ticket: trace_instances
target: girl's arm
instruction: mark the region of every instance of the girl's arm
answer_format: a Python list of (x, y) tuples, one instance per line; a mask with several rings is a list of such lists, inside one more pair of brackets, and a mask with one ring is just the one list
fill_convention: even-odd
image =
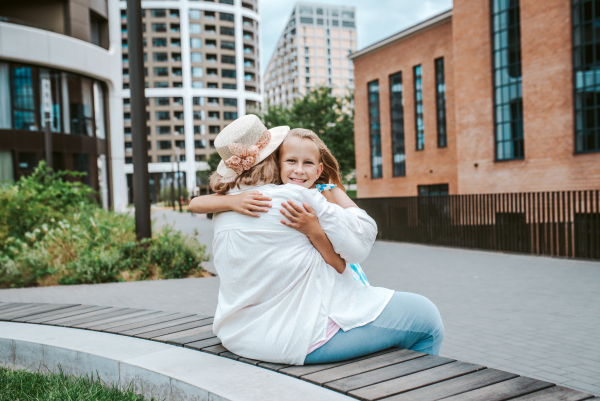
[(335, 203), (344, 209), (352, 207), (358, 207), (348, 196), (345, 191), (344, 191), (338, 187), (335, 187), (327, 191), (322, 192), (330, 192), (333, 199)]
[(279, 211), (290, 221), (281, 220), (281, 223), (297, 230), (308, 236), (309, 240), (321, 255), (327, 264), (333, 267), (339, 274), (343, 273), (346, 267), (346, 262), (335, 251), (329, 239), (319, 224), (318, 218), (311, 206), (303, 202), (303, 207), (298, 206), (289, 200), (287, 203), (282, 203), (283, 208)]
[(257, 191), (243, 192), (237, 195), (223, 195), (217, 194), (194, 197), (187, 208), (191, 212), (200, 214), (215, 213), (229, 211), (233, 211), (253, 217), (260, 217), (260, 215), (253, 212), (267, 212), (271, 205), (268, 201), (271, 201), (271, 198), (263, 195)]

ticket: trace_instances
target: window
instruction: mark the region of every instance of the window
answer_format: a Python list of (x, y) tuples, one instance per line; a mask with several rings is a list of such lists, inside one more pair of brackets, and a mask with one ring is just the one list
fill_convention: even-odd
[(216, 48), (216, 40), (206, 40), (206, 47), (209, 48)]
[(205, 111), (203, 110), (199, 111), (195, 110), (197, 111), (193, 111), (193, 118), (194, 120), (198, 120), (202, 121), (205, 120)]
[(190, 10), (189, 11), (189, 19), (196, 20), (202, 19), (201, 18), (201, 12), (200, 10), (196, 10), (192, 9)]
[(174, 111), (174, 120), (182, 120), (184, 119), (184, 115), (183, 111)]
[(211, 149), (214, 149), (215, 148), (215, 144), (214, 142), (216, 141), (212, 140), (209, 140), (209, 145)]
[(184, 133), (184, 126), (180, 126), (178, 125), (174, 127), (174, 131), (176, 135), (183, 135)]
[(234, 4), (233, 0), (220, 0), (219, 2), (223, 4), (233, 5)]
[(305, 77), (305, 82), (306, 84), (310, 84), (310, 77)]
[(313, 18), (307, 17), (300, 17), (300, 23), (303, 24), (313, 24)]
[(218, 134), (220, 132), (220, 128), (221, 127), (212, 125), (210, 126), (209, 127), (209, 133), (212, 134)]
[(301, 6), (299, 10), (299, 13), (302, 14), (313, 14), (313, 10), (312, 7), (305, 6)]
[(575, 118), (575, 152), (580, 153), (587, 152), (600, 151), (600, 76), (598, 72), (600, 68), (600, 36), (597, 28), (600, 24), (600, 5), (596, 2), (584, 2), (580, 0), (574, 0), (572, 13), (573, 29), (573, 50)]
[(317, 13), (319, 15), (323, 15), (323, 9), (321, 8), (317, 8), (316, 14)]
[(180, 14), (179, 15), (179, 10), (177, 9), (171, 9), (170, 12), (170, 17), (173, 18), (179, 18)]
[(220, 32), (222, 35), (235, 36), (235, 32), (234, 28), (229, 27), (225, 27), (221, 26), (220, 28)]
[(348, 18), (353, 19), (354, 17), (354, 12), (348, 11), (342, 11), (342, 17), (344, 18)]
[(202, 53), (194, 52), (192, 52), (190, 53), (191, 57), (191, 62), (200, 63), (203, 61)]
[(193, 97), (193, 105), (202, 106), (204, 106), (204, 97)]
[(162, 18), (166, 17), (166, 10), (164, 9), (152, 9), (151, 12), (151, 16), (154, 18)]
[(172, 24), (174, 23), (170, 24), (170, 31), (176, 33), (176, 32), (180, 32), (180, 24)]
[(446, 115), (445, 81), (444, 63), (444, 59), (442, 58), (435, 59), (436, 94), (437, 129), (438, 137), (438, 147), (447, 147)]
[(214, 68), (208, 68), (207, 71), (207, 76), (211, 77), (215, 77), (218, 76), (218, 69)]
[(222, 86), (223, 89), (233, 89), (233, 90), (237, 89), (237, 85), (235, 84), (233, 84), (223, 83)]
[(393, 176), (406, 176), (405, 159), (404, 130), (403, 90), (402, 79), (402, 73), (399, 72), (389, 77), (390, 91), (390, 111), (391, 121), (392, 143), (392, 152)]
[(332, 20), (332, 26), (339, 26), (339, 21), (337, 20)]
[(181, 61), (181, 53), (177, 53), (173, 52), (171, 58), (172, 56), (172, 61), (177, 62), (177, 61)]
[(171, 156), (167, 156), (162, 155), (158, 156), (158, 162), (171, 162)]
[(207, 99), (207, 103), (210, 105), (219, 105), (219, 98), (214, 97), (210, 97)]
[(153, 58), (155, 62), (167, 62), (168, 60), (168, 53), (153, 53)]
[(185, 149), (185, 141), (183, 140), (176, 140), (175, 143), (175, 147), (182, 149)]
[(441, 196), (449, 194), (449, 184), (438, 184), (436, 185), (418, 185), (418, 196)]
[(323, 19), (319, 18), (317, 20), (317, 25), (323, 25)]
[(181, 76), (182, 74), (182, 68), (180, 67), (174, 67), (173, 66), (172, 71), (173, 76)]
[(192, 67), (191, 69), (191, 73), (192, 77), (200, 78), (203, 77), (203, 68), (201, 67)]
[(168, 88), (168, 82), (155, 82), (154, 85), (155, 88)]
[(236, 78), (236, 70), (222, 69), (222, 77), (225, 78)]
[(200, 34), (201, 32), (201, 24), (195, 23), (190, 23), (189, 26), (189, 32), (192, 34)]
[(133, 158), (131, 157), (126, 157), (125, 159), (125, 163), (128, 164), (132, 164), (133, 162)]
[(170, 104), (170, 98), (168, 97), (157, 97), (156, 99), (155, 97), (155, 102), (156, 106), (169, 106)]
[(190, 38), (190, 47), (193, 49), (201, 48), (202, 46), (202, 39), (198, 38)]
[(169, 120), (170, 120), (170, 112), (168, 111), (157, 111), (156, 114), (156, 120), (160, 121)]
[(309, 67), (305, 67), (305, 73), (308, 74), (310, 73), (310, 68)]
[(173, 100), (173, 104), (176, 105), (183, 105), (183, 98), (181, 97), (174, 97)]
[(205, 11), (204, 14), (205, 18), (208, 19), (215, 19), (215, 12), (209, 11)]
[(424, 131), (423, 108), (422, 80), (422, 69), (420, 65), (413, 67), (414, 83), (414, 94), (415, 110), (416, 142), (416, 150), (424, 150)]
[(224, 120), (233, 120), (237, 119), (237, 112), (224, 112)]
[(174, 47), (181, 47), (181, 40), (178, 38), (171, 38), (171, 46)]
[(152, 41), (154, 47), (166, 47), (167, 45), (167, 39), (165, 38), (153, 38)]
[(222, 55), (221, 58), (221, 62), (225, 64), (235, 64), (236, 60), (235, 56)]
[(164, 23), (156, 23), (152, 24), (152, 31), (155, 32), (166, 32), (167, 30), (167, 25)]
[(234, 15), (229, 13), (225, 13), (221, 12), (220, 15), (220, 20), (230, 21), (233, 22), (234, 20)]
[(308, 64), (309, 64), (309, 57), (305, 57), (305, 63)]
[(224, 106), (230, 106), (237, 107), (237, 99), (227, 98), (223, 98), (223, 102)]
[(304, 53), (307, 54), (309, 53), (309, 48), (308, 47), (304, 47)]
[(216, 111), (210, 111), (208, 114), (208, 118), (209, 120), (218, 119), (220, 118), (220, 112)]
[(157, 126), (157, 134), (160, 135), (167, 135), (171, 134), (171, 127), (169, 126)]
[(168, 140), (160, 140), (162, 141), (157, 141), (157, 149), (162, 150), (168, 150), (172, 148), (172, 141)]
[(342, 21), (342, 25), (343, 27), (347, 27), (354, 28), (355, 26), (355, 25), (354, 21)]
[(244, 80), (247, 81), (253, 81), (254, 79), (254, 74), (248, 73), (247, 72), (244, 76)]
[(195, 125), (193, 129), (193, 133), (199, 135), (206, 135), (206, 126), (204, 125)]
[(518, 0), (492, 0), (492, 28), (494, 101), (495, 139), (495, 146), (496, 160), (503, 160), (520, 159), (524, 157), (523, 124), (523, 113), (521, 71), (520, 14)]
[(207, 62), (214, 63), (215, 63), (219, 60), (217, 60), (217, 55), (215, 54), (206, 54)]
[(154, 76), (168, 76), (168, 67), (155, 67), (154, 70)]
[(199, 89), (204, 88), (204, 82), (202, 81), (192, 81), (192, 88), (197, 88)]
[(204, 139), (200, 139), (202, 140), (195, 140), (194, 143), (194, 148), (197, 149), (205, 149), (206, 147), (206, 142), (208, 142)]
[(235, 42), (230, 41), (226, 41), (222, 40), (221, 43), (221, 49), (231, 50), (235, 50)]
[(369, 83), (368, 87), (369, 123), (369, 128), (371, 151), (371, 178), (382, 178), (382, 167), (381, 144), (380, 121), (379, 96), (379, 85), (377, 80)]

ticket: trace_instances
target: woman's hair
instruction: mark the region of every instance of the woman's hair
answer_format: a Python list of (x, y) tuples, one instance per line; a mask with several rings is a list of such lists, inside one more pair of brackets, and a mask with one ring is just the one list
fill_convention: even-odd
[(292, 136), (313, 141), (317, 145), (320, 156), (320, 162), (323, 163), (323, 170), (316, 182), (318, 184), (328, 184), (332, 183), (337, 185), (340, 189), (345, 190), (341, 180), (339, 169), (339, 165), (337, 160), (322, 140), (311, 130), (300, 128), (297, 128), (290, 130), (285, 139)]
[(240, 188), (240, 185), (245, 185), (254, 186), (260, 183), (269, 184), (281, 184), (278, 156), (278, 149), (265, 159), (248, 170), (245, 171), (230, 182), (222, 182), (222, 176), (215, 171), (210, 178), (210, 185), (213, 191), (219, 194), (226, 194), (232, 189), (236, 187)]

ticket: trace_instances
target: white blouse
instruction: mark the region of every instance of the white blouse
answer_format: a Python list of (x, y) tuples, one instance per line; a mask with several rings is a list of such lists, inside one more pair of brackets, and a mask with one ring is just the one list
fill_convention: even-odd
[(325, 339), (328, 317), (345, 331), (365, 325), (377, 318), (390, 300), (393, 290), (362, 285), (349, 277), (338, 273), (327, 263), (305, 235), (282, 224), (281, 203), (290, 200), (298, 204), (305, 202), (314, 209), (324, 230), (337, 253), (349, 263), (359, 263), (367, 257), (376, 238), (377, 230), (375, 221), (359, 208), (344, 209), (327, 201), (317, 190), (310, 190), (294, 184), (278, 185), (269, 184), (256, 187), (247, 187), (229, 192), (233, 195), (240, 192), (257, 190), (271, 198), (273, 207), (259, 218), (252, 217), (233, 212), (217, 213), (213, 218), (214, 235), (213, 247), (215, 267), (220, 278), (220, 289), (213, 330), (228, 350), (244, 357), (278, 363), (302, 365), (309, 347)]

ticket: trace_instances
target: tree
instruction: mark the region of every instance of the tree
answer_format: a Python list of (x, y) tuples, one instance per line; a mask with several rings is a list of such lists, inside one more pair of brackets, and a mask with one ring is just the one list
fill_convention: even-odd
[(259, 116), (266, 127), (272, 127), (286, 125), (292, 128), (304, 128), (309, 129), (316, 133), (325, 143), (339, 162), (342, 175), (346, 175), (355, 168), (354, 135), (353, 110), (350, 97), (338, 98), (332, 95), (332, 88), (324, 87), (319, 87), (296, 101), (290, 109), (282, 106), (268, 106)]
[(209, 164), (211, 172), (212, 172), (216, 171), (219, 164), (221, 160), (219, 153), (215, 151), (208, 156), (207, 163)]
[(217, 169), (219, 163), (220, 163), (221, 159), (220, 155), (215, 151), (208, 156), (207, 162), (210, 168), (209, 170), (201, 170), (196, 172), (197, 182), (201, 185), (208, 185), (211, 174)]

